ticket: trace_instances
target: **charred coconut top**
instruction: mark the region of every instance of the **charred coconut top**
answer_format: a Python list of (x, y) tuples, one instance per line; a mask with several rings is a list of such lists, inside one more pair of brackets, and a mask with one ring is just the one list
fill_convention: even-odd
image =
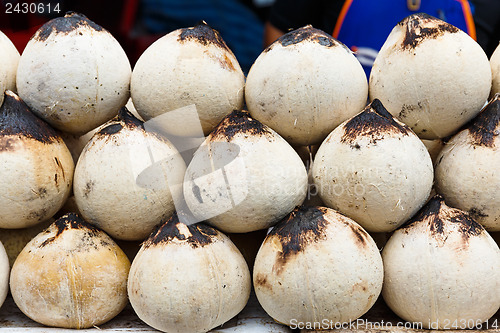
[(419, 223), (427, 223), (430, 235), (434, 237), (446, 240), (448, 234), (456, 228), (461, 234), (465, 242), (467, 242), (469, 238), (480, 235), (484, 230), (482, 226), (471, 218), (470, 215), (463, 211), (453, 208), (447, 206), (442, 196), (440, 195), (435, 195), (418, 213), (403, 226), (400, 228), (403, 232), (407, 233)]
[(288, 258), (303, 250), (306, 244), (317, 242), (326, 239), (323, 230), (329, 222), (324, 218), (325, 208), (320, 207), (298, 206), (291, 213), (280, 221), (272, 230), (267, 237), (277, 237), (283, 247), (280, 253), (280, 260), (285, 263)]
[(51, 34), (68, 34), (73, 31), (77, 30), (81, 30), (83, 28), (91, 30), (100, 31), (105, 30), (100, 26), (87, 18), (85, 15), (73, 12), (69, 12), (63, 17), (59, 17), (51, 20), (43, 25), (40, 29), (36, 31), (32, 38), (38, 41), (42, 42), (47, 40)]
[(132, 129), (139, 128), (144, 130), (144, 123), (133, 115), (126, 107), (122, 107), (119, 112), (117, 116), (111, 120), (110, 119), (110, 124), (102, 128), (97, 134), (104, 136), (111, 135), (115, 134), (119, 132), (125, 127)]
[(279, 38), (270, 46), (263, 51), (265, 52), (269, 51), (272, 47), (272, 45), (277, 43), (284, 47), (296, 44), (307, 41), (314, 42), (326, 47), (330, 47), (339, 45), (343, 45), (337, 41), (337, 40), (323, 31), (312, 27), (311, 25), (308, 25), (291, 31), (285, 34)]
[(187, 225), (179, 221), (177, 213), (174, 213), (174, 215), (164, 223), (156, 227), (149, 237), (144, 243), (145, 248), (162, 244), (167, 244), (176, 239), (188, 244), (193, 248), (202, 247), (211, 243), (218, 235), (217, 230), (209, 226), (202, 223)]
[(61, 141), (59, 137), (54, 129), (44, 121), (33, 114), (26, 104), (14, 93), (8, 90), (5, 93), (4, 101), (0, 109), (0, 150), (10, 150), (12, 142), (5, 136), (16, 136), (29, 138), (48, 144)]
[[(67, 230), (76, 229), (81, 230), (85, 232), (83, 242), (96, 248), (98, 244), (93, 244), (92, 239), (94, 239), (104, 232), (80, 218), (77, 213), (69, 213), (64, 215), (58, 219), (50, 226), (43, 232), (47, 234), (52, 233), (52, 229), (55, 227), (57, 233), (53, 236), (48, 238), (41, 243), (39, 247), (41, 248), (46, 246), (56, 240), (62, 234)], [(104, 246), (109, 245), (104, 238), (99, 237), (99, 244)]]
[(197, 25), (193, 27), (180, 29), (180, 34), (178, 40), (179, 42), (183, 42), (189, 40), (197, 42), (205, 46), (212, 44), (225, 50), (232, 53), (222, 38), (219, 32), (211, 27), (204, 21), (200, 21)]
[(344, 133), (341, 139), (341, 143), (352, 143), (361, 136), (365, 136), (372, 137), (374, 144), (384, 133), (393, 133), (403, 135), (409, 135), (410, 129), (405, 125), (396, 121), (379, 100), (375, 99), (360, 113), (345, 123), (344, 128)]
[(273, 136), (270, 131), (265, 125), (251, 117), (248, 111), (244, 110), (235, 110), (225, 117), (221, 121), (210, 134), (209, 138), (213, 138), (220, 137), (230, 142), (237, 133), (258, 136)]
[(468, 127), (469, 135), (472, 141), (472, 144), (478, 146), (483, 146), (493, 148), (495, 145), (495, 140), (500, 134), (500, 94), (497, 93), (490, 102), (486, 105), (478, 116), (472, 120)]
[[(328, 208), (322, 207), (302, 206), (298, 206), (287, 216), (278, 223), (267, 236), (266, 240), (272, 237), (276, 237), (281, 244), (281, 250), (278, 257), (276, 266), (278, 274), (289, 259), (294, 257), (298, 253), (304, 250), (307, 245), (321, 241), (326, 240), (325, 229), (330, 222), (324, 217), (328, 212)], [(351, 228), (357, 243), (360, 247), (364, 247), (368, 245), (369, 236), (363, 229), (356, 224), (345, 221), (339, 220)]]
[(459, 29), (452, 25), (441, 20), (424, 13), (417, 13), (407, 17), (398, 23), (398, 25), (406, 29), (406, 35), (401, 45), (402, 49), (413, 49), (415, 48), (424, 41), (428, 39), (434, 39), (447, 33), (455, 33), (460, 31)]

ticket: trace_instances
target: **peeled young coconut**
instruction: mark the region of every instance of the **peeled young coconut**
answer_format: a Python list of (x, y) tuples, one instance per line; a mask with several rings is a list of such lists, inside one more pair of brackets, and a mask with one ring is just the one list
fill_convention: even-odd
[(449, 140), (437, 159), (435, 170), (435, 184), (437, 192), (443, 195), (446, 200), (450, 205), (469, 212), (474, 219), (481, 224), (489, 231), (500, 231), (500, 94), (497, 94), (485, 107), (479, 115), (464, 129)]
[(184, 196), (188, 207), (198, 221), (205, 220), (222, 231), (243, 233), (267, 228), (276, 223), (305, 199), (308, 182), (307, 173), (303, 163), (292, 147), (273, 130), (256, 120), (251, 118), (248, 112), (235, 110), (222, 121), (206, 139), (194, 155), (187, 169), (184, 184)]
[(379, 99), (390, 113), (409, 126), (422, 139), (434, 139), (447, 137), (455, 133), (459, 128), (477, 115), (487, 100), (491, 86), (491, 69), (486, 55), (479, 44), (464, 32), (452, 25), (423, 13), (408, 16), (395, 26), (379, 52), (371, 71), (369, 83), (370, 100)]
[[(194, 27), (179, 29), (164, 36), (151, 45), (139, 58), (133, 70), (131, 81), (131, 94), (133, 102), (138, 112), (145, 121), (163, 114), (189, 105), (194, 104), (204, 133), (207, 134), (219, 123), (221, 119), (235, 109), (241, 110), (243, 106), (244, 75), (235, 56), (227, 46), (219, 33), (203, 22)], [(180, 119), (178, 126), (183, 126), (184, 122)]]
[(410, 218), (424, 205), (430, 194), (433, 182), (433, 172), (432, 161), (426, 148), (422, 142), (409, 127), (392, 117), (378, 100), (374, 100), (365, 110), (342, 124), (329, 134), (318, 150), (313, 165), (313, 178), (321, 198), (327, 206), (335, 209), (353, 219), (370, 232), (390, 232)]
[(45, 122), (33, 114), (22, 100), (11, 91), (7, 91), (0, 109), (0, 175), (0, 187), (2, 191), (2, 200), (0, 200), (0, 228), (12, 229), (29, 227), (49, 218), (59, 210), (69, 196), (72, 184), (74, 165), (71, 155), (60, 136)]
[(56, 18), (43, 25), (31, 38), (21, 56), (17, 73), (17, 86), (19, 95), (32, 108), (34, 112), (59, 130), (74, 133), (83, 134), (95, 128), (115, 116), (120, 108), (128, 101), (131, 70), (129, 61), (123, 49), (110, 33), (81, 14), (71, 12), (62, 17)]
[(132, 264), (128, 281), (128, 293), (131, 304), (140, 319), (154, 328), (169, 333), (206, 332), (228, 321), (243, 309), (249, 297), (251, 286), (250, 274), (244, 258), (228, 237), (211, 227), (200, 223), (189, 225), (179, 222), (179, 217), (175, 214), (169, 220), (155, 230), (143, 244)]
[(68, 214), (57, 220), (27, 244), (16, 260), (12, 269), (10, 280), (11, 293), (16, 304), (23, 313), (33, 320), (47, 326), (82, 329), (100, 325), (116, 316), (127, 305), (127, 293), (126, 286), (130, 263), (125, 254), (108, 235), (84, 221), (77, 214)]
[(337, 125), (364, 109), (368, 95), (368, 87), (366, 76), (360, 63), (346, 46), (326, 33), (309, 25), (285, 34), (262, 52), (249, 71), (245, 87), (245, 98), (248, 109), (253, 117), (272, 128), (291, 144), (306, 145), (320, 143)]
[(9, 289), (9, 279), (10, 267), (8, 257), (3, 245), (1, 241), (0, 242), (0, 309), (7, 296)]
[(134, 117), (126, 108), (122, 108), (118, 116), (100, 128), (88, 143), (81, 154), (75, 169), (74, 184), (73, 189), (77, 206), (84, 219), (102, 229), (114, 238), (126, 240), (141, 240), (147, 237), (155, 226), (172, 215), (175, 209), (174, 204), (182, 193), (182, 182), (186, 167), (182, 158), (174, 146), (164, 137), (156, 133), (145, 131), (143, 122)]
[(18, 51), (14, 45), (8, 37), (4, 33), (0, 31), (0, 106), (3, 102), (4, 96), (4, 92), (7, 90), (16, 91), (16, 74), (20, 55)]
[(494, 315), (500, 307), (500, 249), (490, 235), (466, 213), (458, 209), (448, 207), (440, 196), (436, 196), (412, 219), (403, 227), (395, 231), (385, 246), (382, 252), (385, 276), (382, 294), (387, 305), (400, 317), (407, 321), (422, 323), (424, 328), (443, 329), (447, 324), (449, 329), (454, 322), (469, 328), (482, 323)]
[(254, 287), (258, 300), (266, 312), (277, 321), (287, 325), (292, 325), (298, 322), (312, 322), (328, 323), (321, 329), (333, 329), (336, 323), (354, 321), (368, 311), (376, 301), (382, 288), (383, 276), (382, 258), (374, 241), (357, 223), (331, 209), (323, 207), (308, 207), (300, 206), (276, 225), (268, 235), (257, 254), (253, 274)]
[(493, 97), (495, 94), (500, 93), (500, 44), (499, 44), (493, 53), (490, 58), (490, 63), (492, 74), (492, 85), (491, 90), (490, 97)]

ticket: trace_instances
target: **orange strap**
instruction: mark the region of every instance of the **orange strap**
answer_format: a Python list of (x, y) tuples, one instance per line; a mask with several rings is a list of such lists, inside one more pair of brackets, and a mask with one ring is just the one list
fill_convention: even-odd
[(456, 0), (459, 1), (461, 5), (463, 10), (467, 28), (469, 36), (475, 40), (477, 40), (476, 31), (472, 13), (469, 3), (467, 0)]
[(346, 0), (343, 5), (335, 26), (332, 36), (337, 39), (338, 37), (345, 18), (350, 7), (353, 1), (354, 0)]

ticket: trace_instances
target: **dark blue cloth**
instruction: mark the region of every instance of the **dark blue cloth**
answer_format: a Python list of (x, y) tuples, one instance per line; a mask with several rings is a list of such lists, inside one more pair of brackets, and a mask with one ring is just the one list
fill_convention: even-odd
[(204, 20), (207, 24), (221, 33), (222, 37), (228, 46), (234, 53), (244, 72), (247, 73), (251, 66), (262, 50), (263, 40), (263, 23), (252, 10), (237, 0), (142, 0), (140, 16), (143, 26), (151, 33), (167, 33), (180, 28), (195, 26), (200, 20)]

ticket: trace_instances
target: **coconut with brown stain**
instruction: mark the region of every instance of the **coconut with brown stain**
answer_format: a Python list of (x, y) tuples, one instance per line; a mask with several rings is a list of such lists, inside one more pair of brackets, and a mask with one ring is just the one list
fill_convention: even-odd
[(245, 87), (245, 98), (248, 109), (253, 117), (272, 128), (291, 144), (298, 145), (318, 144), (339, 124), (359, 112), (365, 106), (368, 94), (368, 84), (362, 67), (353, 54), (346, 46), (326, 33), (309, 25), (287, 33), (282, 36), (261, 53), (249, 71)]
[[(179, 29), (169, 33), (155, 42), (141, 55), (134, 68), (131, 80), (131, 94), (133, 102), (138, 112), (145, 121), (177, 109), (194, 104), (204, 133), (208, 134), (221, 120), (225, 116), (235, 109), (241, 110), (243, 106), (244, 75), (236, 58), (223, 40), (219, 32), (213, 29), (203, 21), (194, 27)], [(185, 121), (180, 117), (177, 126), (182, 128), (186, 126)]]
[(100, 128), (87, 144), (79, 158), (75, 169), (74, 190), (76, 204), (84, 219), (102, 229), (115, 238), (125, 240), (141, 240), (147, 237), (155, 226), (172, 215), (175, 209), (174, 205), (182, 193), (182, 183), (186, 167), (183, 159), (168, 139), (157, 133), (145, 130), (144, 123), (133, 116), (126, 108), (122, 108), (118, 116)]
[(48, 219), (58, 211), (67, 199), (71, 190), (74, 166), (71, 155), (63, 141), (47, 123), (35, 116), (23, 101), (11, 91), (7, 91), (0, 109), (0, 167), (2, 194), (3, 198), (0, 202), (0, 228), (12, 229), (29, 227)]
[(446, 22), (422, 13), (409, 16), (397, 24), (388, 37), (377, 56), (372, 68), (369, 81), (370, 100), (380, 99), (390, 113), (409, 126), (420, 137), (424, 139), (444, 138), (454, 134), (466, 123), (477, 115), (486, 101), (490, 92), (492, 76), (488, 58), (478, 43), (464, 32)]
[(442, 194), (450, 205), (459, 208), (468, 212), (489, 231), (500, 231), (500, 101), (500, 94), (496, 94), (484, 108), (481, 113), (460, 132), (451, 138), (447, 143), (437, 159), (435, 170), (436, 189), (438, 193)]
[(126, 54), (116, 39), (107, 31), (81, 14), (70, 12), (64, 16), (53, 19), (37, 30), (26, 46), (20, 58), (17, 74), (17, 83), (18, 93), (33, 110), (37, 114), (59, 130), (79, 134), (84, 134), (111, 119), (128, 100), (131, 71), (131, 67)]
[(155, 229), (143, 244), (132, 264), (128, 281), (128, 293), (131, 304), (140, 319), (154, 328), (169, 333), (206, 332), (228, 321), (243, 309), (249, 297), (251, 286), (250, 274), (244, 258), (229, 238), (217, 230), (202, 223), (187, 225), (179, 221), (177, 213), (167, 221)]
[(27, 244), (16, 260), (12, 269), (10, 280), (11, 293), (16, 304), (23, 313), (33, 320), (46, 326), (81, 329), (101, 325), (116, 316), (127, 304), (126, 282), (131, 262), (111, 238), (102, 231), (84, 221), (77, 214), (68, 214), (57, 220)]
[(9, 260), (5, 249), (1, 241), (0, 242), (0, 309), (3, 304), (7, 296), (9, 289), (9, 279), (10, 269)]
[(498, 310), (500, 306), (500, 248), (479, 223), (473, 220), (469, 214), (456, 208), (448, 207), (441, 196), (435, 196), (418, 214), (402, 227), (394, 232), (382, 252), (384, 264), (384, 282), (382, 294), (386, 303), (399, 317), (410, 322), (420, 322), (424, 328), (442, 329), (451, 323), (469, 323), (466, 327), (471, 328), (484, 322), (493, 316)]
[(222, 121), (206, 139), (194, 155), (187, 169), (184, 184), (184, 195), (187, 205), (197, 220), (205, 220), (222, 231), (243, 233), (267, 228), (275, 224), (305, 199), (308, 182), (306, 169), (300, 158), (291, 146), (271, 128), (252, 118), (248, 112), (235, 110)]
[(354, 221), (329, 208), (300, 206), (276, 225), (268, 235), (257, 254), (253, 275), (254, 286), (258, 300), (266, 312), (277, 321), (290, 326), (295, 322), (331, 322), (331, 328), (335, 327), (335, 323), (344, 323), (355, 320), (368, 311), (375, 302), (382, 288), (383, 274), (382, 259), (375, 243), (366, 231)]
[(379, 100), (374, 100), (364, 111), (340, 125), (327, 137), (320, 147), (315, 157), (313, 168), (313, 178), (321, 198), (326, 205), (337, 210), (353, 219), (370, 232), (390, 232), (410, 218), (424, 205), (430, 194), (433, 182), (433, 172), (432, 161), (426, 148), (422, 142), (409, 127), (391, 116)]
[(16, 91), (16, 76), (18, 64), (20, 56), (19, 52), (12, 42), (4, 33), (0, 31), (0, 106), (3, 102), (4, 96), (4, 92), (8, 90)]

